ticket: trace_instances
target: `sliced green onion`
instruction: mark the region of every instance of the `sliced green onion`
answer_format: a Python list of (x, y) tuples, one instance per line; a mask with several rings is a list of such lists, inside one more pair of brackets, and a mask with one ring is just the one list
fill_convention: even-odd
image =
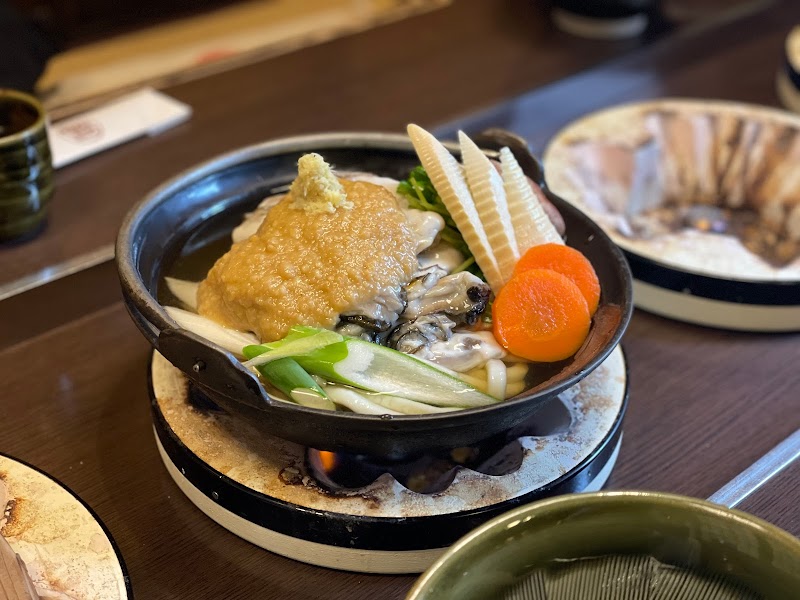
[(321, 377), (327, 381), (344, 384), (359, 389), (403, 398), (437, 406), (466, 408), (490, 405), (500, 400), (479, 390), (459, 378), (404, 353), (356, 338), (348, 338), (327, 330), (319, 329), (313, 334), (283, 342), (270, 348), (265, 345), (244, 348), (248, 356), (264, 352), (247, 361), (245, 365), (258, 367), (286, 357), (293, 358), (309, 374)]
[(363, 395), (372, 402), (379, 405), (406, 415), (440, 413), (460, 410), (456, 407), (440, 407), (408, 399), (393, 395), (364, 392)]
[(448, 406), (464, 408), (490, 405), (496, 403), (497, 399), (482, 392), (465, 382), (409, 355), (361, 339), (349, 338), (342, 342), (318, 349), (305, 355), (294, 357), (306, 371), (332, 381), (373, 392), (383, 393), (438, 406)]
[[(325, 392), (309, 374), (292, 358), (286, 357), (255, 367), (263, 378), (298, 404), (308, 407), (335, 410), (335, 406), (327, 397)], [(258, 355), (261, 346), (250, 345), (243, 349), (243, 355), (247, 358), (252, 358)]]
[(245, 367), (255, 367), (286, 357), (294, 357), (304, 355), (338, 342), (344, 339), (341, 335), (328, 330), (319, 329), (310, 335), (301, 335), (269, 344), (257, 346), (253, 348), (248, 347), (244, 348), (244, 352), (254, 357), (244, 363)]
[[(298, 404), (308, 407), (327, 410), (336, 410), (336, 406), (326, 395), (320, 396), (316, 389), (298, 388), (293, 389), (290, 393), (290, 397)], [(322, 393), (325, 394), (324, 390)]]
[(341, 386), (333, 385), (325, 387), (330, 398), (339, 405), (343, 406), (356, 413), (380, 415), (387, 414), (399, 415), (401, 413), (372, 402), (364, 395), (352, 389)]

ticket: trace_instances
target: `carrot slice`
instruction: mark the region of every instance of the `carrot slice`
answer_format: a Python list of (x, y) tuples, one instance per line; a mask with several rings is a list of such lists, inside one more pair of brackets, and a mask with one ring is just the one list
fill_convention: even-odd
[(594, 315), (598, 307), (601, 290), (599, 280), (591, 263), (580, 251), (565, 245), (552, 243), (548, 243), (531, 247), (520, 259), (515, 267), (514, 275), (532, 269), (549, 269), (557, 272), (567, 277), (574, 282), (583, 294), (589, 307), (590, 315)]
[(512, 354), (537, 362), (555, 362), (570, 357), (579, 349), (588, 335), (591, 319), (586, 300), (577, 285), (564, 275), (548, 269), (532, 269), (514, 275), (496, 297), (492, 307), (493, 328), (496, 339)]

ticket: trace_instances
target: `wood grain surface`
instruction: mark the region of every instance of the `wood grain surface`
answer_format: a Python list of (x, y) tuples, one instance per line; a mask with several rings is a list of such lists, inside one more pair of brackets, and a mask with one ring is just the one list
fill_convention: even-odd
[(800, 498), (800, 461), (795, 461), (794, 463), (776, 476), (766, 487), (757, 491), (740, 504), (737, 509), (759, 516), (767, 516), (769, 523), (800, 536), (800, 510), (798, 510), (798, 498)]
[[(147, 190), (191, 164), (237, 146), (289, 133), (348, 128), (397, 130), (410, 119), (451, 133), (458, 127), (506, 126), (531, 138), (539, 149), (558, 128), (578, 115), (612, 103), (662, 95), (712, 96), (775, 104), (773, 84), (783, 37), (800, 18), (800, 4), (786, 0), (731, 22), (672, 36), (581, 73), (574, 72), (623, 51), (617, 46), (568, 39), (552, 30), (523, 2), (456, 1), (452, 8), (465, 20), (448, 44), (426, 29), (400, 24), (168, 90), (196, 108), (192, 121), (158, 137), (135, 142), (60, 171), (58, 206), (48, 231), (29, 245), (0, 249), (0, 280), (9, 281), (51, 261), (112, 241), (123, 212)], [(115, 272), (109, 263), (0, 303), (0, 377), (4, 396), (0, 406), (0, 450), (37, 466), (66, 484), (97, 512), (121, 548), (137, 599), (286, 598), (402, 599), (415, 579), (411, 576), (370, 576), (315, 568), (263, 551), (214, 524), (188, 501), (165, 472), (155, 446), (145, 387), (149, 348), (120, 304)], [(623, 340), (629, 366), (631, 396), (620, 456), (608, 488), (659, 490), (706, 498), (800, 427), (800, 334), (742, 334), (684, 324), (637, 311)], [(753, 495), (741, 507), (800, 536), (798, 469), (796, 463)], [(451, 25), (445, 10), (418, 21), (443, 30)], [(302, 68), (332, 95), (320, 98), (308, 78), (293, 77)], [(427, 85), (421, 90), (417, 62), (425, 57), (435, 76), (422, 74)], [(480, 37), (488, 28), (496, 30), (493, 38)], [(532, 92), (537, 84), (564, 79)], [(477, 85), (475, 71), (486, 75)]]
[[(167, 475), (155, 448), (145, 378), (150, 349), (118, 303), (0, 351), (0, 372), (7, 401), (0, 405), (0, 420), (3, 424), (3, 450), (56, 476), (93, 507), (117, 541), (132, 578), (134, 592), (142, 598), (236, 598), (256, 594), (271, 598), (374, 598), (377, 593), (400, 599), (415, 578), (374, 576), (337, 572), (303, 565), (258, 549), (216, 525), (190, 503)], [(800, 357), (796, 336), (771, 336), (772, 354), (763, 357), (765, 336), (743, 336), (679, 325), (644, 314), (637, 314), (623, 342), (630, 366), (631, 402), (625, 422), (622, 450), (608, 488), (661, 490), (706, 498), (797, 428), (797, 379), (787, 376)], [(796, 492), (796, 481), (778, 479), (755, 496), (749, 510), (758, 516), (778, 522), (796, 536), (800, 533), (796, 503), (791, 496), (775, 499), (770, 490)], [(702, 362), (686, 350), (687, 344), (713, 359)]]
[(647, 41), (593, 42), (569, 36), (554, 30), (535, 1), (528, 0), (461, 0), (444, 9), (203, 79), (168, 88), (166, 92), (194, 108), (190, 121), (155, 137), (141, 139), (59, 170), (47, 229), (32, 242), (0, 248), (0, 285), (113, 242), (121, 221), (130, 207), (162, 182), (193, 165), (239, 147), (282, 136), (332, 130), (366, 130), (401, 131), (410, 120), (428, 127), (553, 81), (643, 45)]
[(784, 65), (784, 43), (789, 32), (800, 19), (800, 4), (789, 0), (777, 0), (751, 16), (725, 20), (715, 25), (697, 24), (665, 37), (650, 46), (575, 76), (561, 80), (442, 125), (436, 132), (441, 135), (452, 135), (460, 128), (466, 131), (478, 131), (486, 127), (504, 127), (526, 138), (537, 155), (543, 153), (549, 140), (562, 128), (577, 118), (605, 107), (622, 103), (664, 97), (682, 97), (730, 100), (780, 106), (774, 85), (776, 74)]

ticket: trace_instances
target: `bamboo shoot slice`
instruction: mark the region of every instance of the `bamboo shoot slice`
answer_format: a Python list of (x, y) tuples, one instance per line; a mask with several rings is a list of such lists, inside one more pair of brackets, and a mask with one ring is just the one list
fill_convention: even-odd
[(536, 245), (547, 243), (556, 243), (563, 244), (563, 240), (549, 218), (530, 185), (529, 181), (511, 152), (508, 148), (501, 148), (500, 155), (502, 170), (502, 177), (507, 197), (509, 211), (514, 227), (514, 231), (520, 255), (524, 255), (527, 250)]
[(520, 257), (501, 176), (480, 148), (463, 132), (459, 131), (459, 140), (467, 182), (488, 241), (494, 255), (504, 284), (509, 280)]
[(503, 280), (493, 253), (471, 195), (461, 167), (449, 151), (430, 133), (418, 126), (411, 124), (406, 128), (422, 165), (429, 176), (434, 187), (441, 197), (456, 225), (493, 291), (497, 292), (503, 286)]

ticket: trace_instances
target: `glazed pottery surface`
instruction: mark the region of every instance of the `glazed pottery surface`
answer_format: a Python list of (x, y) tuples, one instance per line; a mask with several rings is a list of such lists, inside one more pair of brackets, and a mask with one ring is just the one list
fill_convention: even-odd
[[(507, 595), (538, 570), (578, 559), (609, 556), (651, 557), (660, 564), (727, 579), (752, 591), (755, 597), (779, 600), (797, 597), (800, 585), (800, 540), (770, 524), (745, 513), (705, 501), (666, 493), (621, 491), (566, 495), (529, 504), (492, 520), (455, 543), (418, 581), (408, 596), (409, 600), (448, 599), (471, 600), (519, 596)], [(594, 597), (590, 588), (583, 588), (588, 595), (578, 595), (575, 599)], [(530, 594), (518, 597), (535, 599), (541, 596)], [(623, 573), (617, 573), (614, 580), (621, 581)], [(687, 600), (701, 596), (680, 595)], [(623, 595), (607, 596), (613, 598), (632, 597)]]
[(54, 179), (50, 148), (48, 142), (44, 109), (36, 98), (16, 90), (0, 89), (0, 241), (14, 240), (36, 233), (44, 223), (54, 188)]

